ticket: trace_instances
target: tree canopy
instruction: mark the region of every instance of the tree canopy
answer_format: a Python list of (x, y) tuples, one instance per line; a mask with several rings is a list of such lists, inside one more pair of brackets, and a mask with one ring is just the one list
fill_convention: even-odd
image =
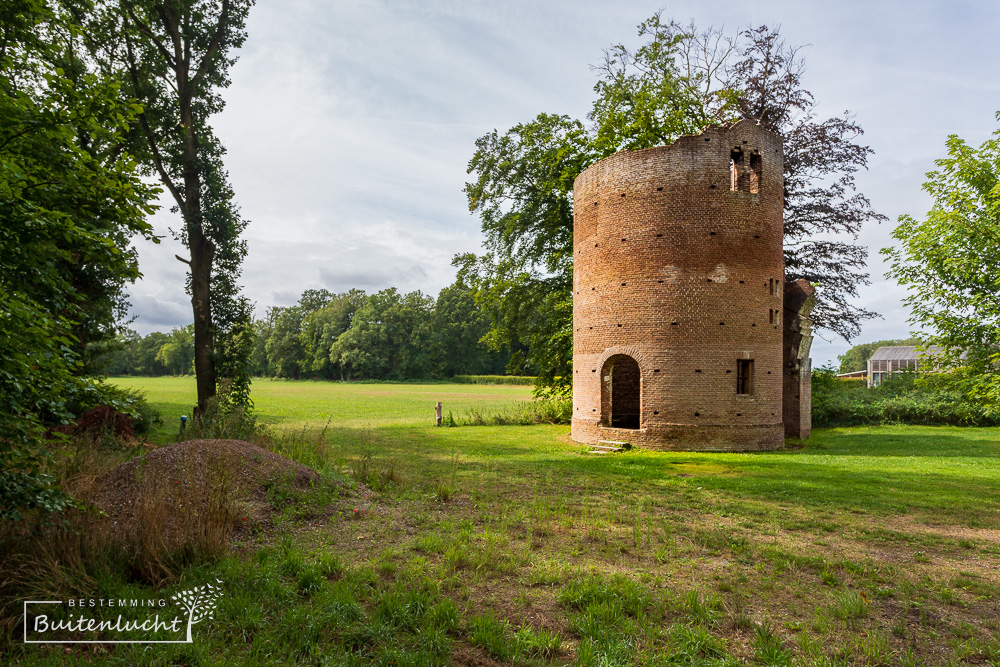
[(762, 25), (730, 36), (716, 30), (698, 31), (694, 25), (683, 27), (656, 14), (638, 27), (644, 43), (635, 51), (622, 45), (611, 46), (596, 69), (595, 99), (586, 123), (564, 115), (542, 114), (503, 133), (495, 131), (480, 138), (467, 170), (473, 177), (465, 189), (471, 211), (479, 215), (486, 240), (483, 255), (466, 254), (454, 258), (463, 279), (476, 290), (477, 300), (493, 320), (488, 340), (495, 347), (525, 352), (533, 371), (548, 384), (568, 383), (571, 360), (573, 181), (589, 165), (620, 150), (635, 150), (669, 143), (712, 124), (750, 119), (779, 134), (785, 143), (785, 262), (787, 279), (804, 278), (817, 285), (818, 303), (813, 311), (814, 325), (851, 339), (865, 319), (876, 315), (849, 303), (869, 277), (864, 271), (867, 250), (855, 242), (863, 223), (884, 219), (855, 188), (854, 173), (866, 166), (870, 149), (856, 141), (863, 131), (850, 114), (817, 121), (813, 96), (802, 86), (803, 62), (798, 49), (787, 46), (777, 31)]
[(929, 173), (923, 188), (933, 197), (933, 206), (922, 221), (904, 214), (892, 234), (897, 244), (881, 251), (892, 262), (888, 275), (910, 290), (904, 301), (911, 311), (910, 322), (920, 328), (919, 334), (927, 344), (941, 346), (935, 360), (942, 369), (954, 371), (942, 377), (972, 398), (1000, 412), (1000, 263), (997, 250), (1000, 246), (1000, 132), (999, 128), (990, 139), (976, 149), (954, 134), (946, 142), (948, 156), (935, 161), (938, 169)]
[(139, 109), (123, 94), (116, 80), (95, 74), (73, 56), (82, 33), (72, 14), (57, 3), (40, 0), (11, 0), (0, 7), (0, 220), (0, 412), (0, 517), (15, 518), (27, 507), (58, 508), (64, 501), (50, 488), (40, 466), (47, 439), (45, 425), (71, 420), (73, 408), (95, 393), (95, 387), (84, 375), (85, 344), (103, 340), (115, 332), (117, 315), (126, 310), (124, 287), (140, 275), (129, 240), (136, 235), (152, 238), (151, 228), (145, 221), (156, 193), (140, 179), (136, 164), (122, 150), (129, 126)]

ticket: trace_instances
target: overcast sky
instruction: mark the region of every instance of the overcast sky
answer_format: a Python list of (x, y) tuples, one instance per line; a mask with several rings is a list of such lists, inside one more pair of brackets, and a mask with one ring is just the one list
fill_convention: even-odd
[[(611, 43), (637, 45), (636, 26), (662, 6), (638, 1), (457, 0), (383, 1), (258, 0), (250, 15), (247, 40), (225, 95), (228, 108), (212, 122), (228, 149), (226, 162), (243, 216), (250, 221), (243, 282), (260, 315), (270, 306), (290, 305), (308, 288), (422, 291), (434, 295), (455, 279), (451, 258), (459, 252), (479, 252), (482, 238), (478, 219), (469, 214), (462, 190), (475, 139), (549, 111), (584, 119), (593, 99), (594, 65)], [(879, 253), (900, 214), (923, 215), (931, 203), (920, 187), (952, 132), (977, 145), (996, 129), (1000, 98), (996, 59), (1000, 4), (992, 0), (892, 1), (681, 1), (664, 6), (664, 16), (734, 31), (747, 24), (778, 26), (789, 44), (807, 44), (804, 86), (814, 94), (824, 117), (852, 110), (874, 152), (868, 171), (858, 177), (859, 188), (891, 222), (866, 229), (859, 240), (870, 248), (871, 286), (863, 289), (859, 303), (885, 316), (866, 325), (857, 342), (908, 336), (902, 289), (884, 279)], [(153, 221), (164, 242), (139, 247), (143, 279), (131, 289), (135, 329), (144, 334), (190, 323), (192, 306), (184, 290), (184, 266), (172, 257), (187, 254), (166, 232), (180, 222), (164, 208)], [(840, 338), (815, 339), (812, 355), (814, 367), (832, 362), (850, 346)]]

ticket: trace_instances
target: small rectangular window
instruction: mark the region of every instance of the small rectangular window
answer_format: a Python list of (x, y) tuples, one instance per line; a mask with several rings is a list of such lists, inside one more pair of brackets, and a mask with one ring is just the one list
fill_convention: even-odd
[(759, 193), (760, 189), (760, 182), (762, 174), (761, 154), (751, 154), (750, 159), (750, 174), (749, 191), (752, 193)]
[(731, 191), (737, 191), (741, 189), (741, 177), (744, 167), (744, 154), (738, 147), (731, 151), (730, 167), (731, 175)]
[(753, 373), (753, 360), (737, 360), (737, 383), (736, 394), (751, 394), (753, 381), (752, 377)]

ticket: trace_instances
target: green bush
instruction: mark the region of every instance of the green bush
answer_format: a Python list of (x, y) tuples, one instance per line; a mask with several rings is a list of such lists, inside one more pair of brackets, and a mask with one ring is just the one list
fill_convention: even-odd
[(895, 373), (876, 387), (868, 388), (863, 380), (839, 380), (832, 369), (822, 368), (812, 372), (812, 418), (814, 427), (824, 427), (889, 424), (993, 426), (1000, 425), (1000, 420), (982, 406), (974, 403), (961, 395), (943, 388), (939, 378), (932, 375), (921, 376), (908, 372)]

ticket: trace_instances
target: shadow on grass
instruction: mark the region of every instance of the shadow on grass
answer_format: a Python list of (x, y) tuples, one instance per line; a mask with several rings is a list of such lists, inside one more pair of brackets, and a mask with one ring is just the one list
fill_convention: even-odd
[[(656, 496), (674, 501), (699, 487), (727, 495), (727, 502), (758, 501), (886, 515), (901, 514), (931, 515), (972, 526), (1000, 526), (1000, 514), (993, 499), (1000, 496), (999, 429), (961, 429), (933, 427), (898, 427), (822, 430), (800, 450), (748, 454), (633, 451), (604, 457), (581, 456), (583, 447), (564, 440), (565, 426), (504, 426), (455, 429), (414, 428), (330, 429), (328, 441), (350, 460), (365, 448), (406, 478), (430, 481), (445, 474), (457, 480), (457, 492), (494, 487), (496, 478), (504, 480), (502, 495), (514, 497), (549, 486), (554, 494), (573, 488), (603, 490), (614, 487), (623, 493)], [(687, 496), (681, 502), (698, 502)]]
[(851, 429), (844, 428), (816, 430), (811, 440), (805, 442), (805, 447), (797, 453), (803, 456), (839, 454), (890, 457), (947, 457), (1000, 458), (1000, 428), (923, 427), (909, 426), (887, 426), (883, 427), (862, 427)]

